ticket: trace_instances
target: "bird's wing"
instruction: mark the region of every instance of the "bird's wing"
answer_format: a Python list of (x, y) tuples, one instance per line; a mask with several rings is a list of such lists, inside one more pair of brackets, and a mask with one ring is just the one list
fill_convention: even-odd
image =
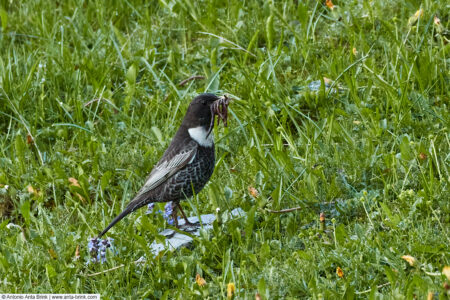
[(144, 185), (139, 192), (138, 195), (146, 193), (149, 191), (154, 189), (164, 182), (173, 175), (192, 161), (197, 153), (198, 143), (189, 143), (185, 147), (181, 149), (173, 156), (169, 157), (165, 160), (161, 161), (156, 165), (147, 179)]
[(110, 228), (127, 215), (146, 204), (146, 200), (147, 198), (146, 193), (156, 188), (188, 164), (193, 161), (197, 153), (198, 145), (195, 141), (185, 143), (172, 143), (164, 154), (163, 159), (159, 161), (150, 174), (145, 183), (138, 193), (122, 212), (99, 234), (99, 238), (105, 234)]

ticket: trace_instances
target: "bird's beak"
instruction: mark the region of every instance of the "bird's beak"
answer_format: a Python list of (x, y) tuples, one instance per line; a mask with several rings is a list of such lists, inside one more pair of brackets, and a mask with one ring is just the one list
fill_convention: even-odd
[(225, 95), (220, 96), (218, 100), (214, 101), (216, 102), (227, 103), (227, 106), (230, 100), (231, 102), (232, 98), (227, 94), (223, 94)]
[(227, 126), (228, 111), (228, 107), (230, 98), (225, 94), (224, 94), (211, 104), (211, 112), (212, 116), (209, 130), (206, 137), (208, 137), (212, 130), (214, 126), (215, 116), (217, 115), (218, 119), (218, 123), (219, 125), (221, 119), (225, 127)]

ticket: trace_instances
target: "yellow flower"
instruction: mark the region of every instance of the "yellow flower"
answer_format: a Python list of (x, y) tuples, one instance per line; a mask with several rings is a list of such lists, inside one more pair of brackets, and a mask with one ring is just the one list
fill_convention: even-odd
[(337, 274), (339, 278), (343, 278), (344, 277), (344, 273), (342, 269), (339, 267), (337, 267), (336, 271), (336, 275)]
[(201, 275), (197, 273), (196, 276), (195, 280), (197, 284), (201, 287), (205, 286), (206, 284), (206, 283), (205, 279), (200, 276)]
[(235, 284), (233, 283), (228, 283), (227, 288), (227, 299), (232, 299), (234, 294), (235, 294), (235, 289), (236, 291)]
[(34, 144), (34, 140), (32, 136), (29, 134), (27, 134), (27, 143), (28, 145), (32, 145)]
[(74, 260), (78, 260), (80, 257), (80, 247), (78, 244), (76, 247)]
[(71, 186), (81, 187), (80, 186), (80, 185), (77, 179), (72, 177), (68, 178), (68, 180), (69, 181)]
[(334, 5), (331, 0), (326, 0), (326, 6), (332, 10), (334, 9)]
[(424, 11), (421, 7), (420, 9), (416, 11), (414, 15), (410, 17), (408, 21), (408, 25), (411, 26), (415, 24), (423, 15), (424, 13)]
[(48, 251), (49, 254), (52, 259), (57, 259), (58, 257), (56, 251), (51, 248), (49, 248)]
[(442, 33), (444, 29), (442, 24), (441, 23), (440, 19), (436, 16), (434, 16), (434, 25), (436, 29), (437, 33), (441, 34)]
[(42, 196), (42, 192), (38, 189), (35, 189), (33, 186), (29, 185), (28, 184), (27, 189), (28, 193), (32, 194), (37, 197), (38, 197)]
[(326, 216), (324, 212), (321, 212), (319, 216), (320, 223), (321, 221), (322, 223), (325, 222)]
[(409, 255), (403, 255), (401, 258), (407, 262), (408, 262), (410, 266), (414, 266), (416, 263), (416, 259), (413, 257)]
[(249, 185), (248, 190), (250, 194), (253, 198), (257, 198), (259, 195), (259, 193), (257, 189), (251, 186), (250, 187)]
[(444, 266), (443, 271), (442, 269), (442, 274), (444, 274), (450, 282), (450, 266)]
[(414, 15), (416, 18), (419, 18), (423, 16), (424, 12), (422, 8), (417, 11), (416, 12)]
[(440, 25), (441, 23), (440, 19), (436, 16), (434, 16), (434, 24), (436, 25)]
[(334, 82), (332, 80), (326, 77), (323, 77), (324, 83), (328, 85), (330, 85)]
[[(68, 178), (68, 180), (70, 184), (70, 186), (81, 187), (77, 179), (72, 177)], [(79, 193), (75, 193), (76, 196), (82, 201), (84, 201), (84, 199)]]

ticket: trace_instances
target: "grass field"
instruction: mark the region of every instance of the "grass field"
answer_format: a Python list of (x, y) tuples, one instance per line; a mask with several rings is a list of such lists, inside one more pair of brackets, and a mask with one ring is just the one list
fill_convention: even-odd
[[(235, 284), (234, 298), (254, 299), (257, 292), (262, 299), (365, 299), (449, 299), (449, 279), (441, 271), (450, 264), (450, 225), (449, 4), (445, 1), (334, 1), (334, 8), (322, 1), (194, 1), (188, 0), (126, 1), (13, 1), (1, 0), (0, 9), (0, 293), (100, 293), (103, 299), (156, 299), (227, 298), (227, 285)], [(215, 128), (217, 161), (215, 171), (206, 189), (182, 205), (192, 215), (218, 212), (221, 220), (195, 240), (193, 246), (153, 258), (147, 244), (162, 238), (157, 232), (168, 226), (160, 214), (145, 215), (145, 208), (129, 216), (106, 235), (114, 239), (115, 251), (107, 251), (107, 263), (89, 263), (88, 240), (102, 230), (136, 193), (176, 132), (191, 98), (204, 91), (231, 95), (229, 126)], [(248, 217), (229, 220), (226, 213), (240, 206)], [(207, 282), (202, 288), (195, 281), (197, 273)], [(318, 81), (322, 84), (318, 91), (307, 88)], [(272, 212), (291, 208), (300, 208), (283, 214)], [(148, 257), (144, 264), (133, 263), (142, 256)], [(89, 276), (121, 265), (125, 266), (94, 276)]]

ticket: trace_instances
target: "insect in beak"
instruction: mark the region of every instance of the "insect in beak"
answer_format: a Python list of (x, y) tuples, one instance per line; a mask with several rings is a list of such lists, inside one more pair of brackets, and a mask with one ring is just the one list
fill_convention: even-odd
[(218, 118), (218, 124), (219, 126), (220, 122), (221, 119), (225, 127), (227, 127), (228, 110), (228, 106), (231, 99), (226, 95), (226, 94), (222, 96), (217, 100), (210, 106), (212, 117), (210, 127), (207, 136), (208, 137), (212, 130), (214, 125), (215, 117), (217, 114)]

